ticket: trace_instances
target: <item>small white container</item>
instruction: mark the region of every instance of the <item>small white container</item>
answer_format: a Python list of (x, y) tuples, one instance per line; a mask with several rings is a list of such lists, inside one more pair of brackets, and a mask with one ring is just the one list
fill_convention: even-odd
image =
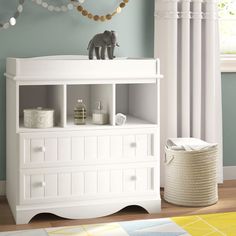
[(115, 117), (116, 126), (117, 125), (119, 125), (120, 126), (125, 124), (127, 118), (126, 115), (125, 115), (121, 113), (117, 113)]
[(44, 109), (41, 107), (37, 107), (39, 108), (31, 109), (24, 109), (24, 126), (28, 128), (52, 128), (54, 125), (54, 110), (52, 109)]
[(93, 121), (94, 124), (103, 125), (108, 123), (108, 114), (104, 113), (93, 113), (92, 117)]
[(100, 100), (98, 103), (97, 109), (95, 110), (94, 111), (92, 115), (92, 118), (93, 124), (103, 125), (108, 123), (109, 117), (107, 113), (103, 110), (102, 109), (102, 105)]

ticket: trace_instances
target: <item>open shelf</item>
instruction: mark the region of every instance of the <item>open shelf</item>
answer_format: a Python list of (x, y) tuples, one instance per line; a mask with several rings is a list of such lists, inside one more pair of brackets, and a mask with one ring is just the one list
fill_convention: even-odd
[(157, 84), (117, 84), (116, 87), (116, 114), (121, 113), (127, 116), (126, 125), (131, 125), (135, 124), (136, 125), (140, 124), (141, 125), (146, 124), (144, 125), (151, 124), (157, 124), (158, 120), (157, 107)]
[(38, 107), (40, 107), (48, 109), (53, 109), (54, 111), (54, 126), (57, 127), (62, 127), (63, 125), (63, 85), (23, 85), (19, 86), (19, 125), (21, 128), (23, 125), (23, 113), (24, 109), (35, 109)]
[(98, 102), (101, 102), (103, 111), (108, 114), (109, 118), (108, 125), (113, 125), (113, 119), (114, 115), (113, 108), (114, 108), (113, 103), (113, 85), (109, 84), (96, 84), (94, 85), (68, 85), (67, 88), (67, 127), (70, 126), (74, 126), (74, 118), (73, 120), (74, 112), (74, 108), (77, 106), (78, 102), (77, 104), (78, 99), (82, 99), (86, 107), (86, 111), (87, 115), (86, 124), (87, 126), (93, 125), (92, 120), (91, 118), (94, 111), (97, 107)]
[[(130, 84), (90, 84), (38, 85), (19, 85), (19, 128), (21, 132), (34, 131), (54, 131), (63, 129), (68, 130), (93, 129), (104, 129), (114, 127), (120, 128), (125, 127), (149, 127), (158, 124), (157, 103), (157, 83), (149, 84)], [(23, 122), (23, 109), (37, 108), (38, 107), (49, 108), (55, 110), (55, 120), (53, 128), (43, 129), (25, 128)], [(77, 100), (82, 98), (87, 110), (87, 117), (85, 125), (74, 125), (74, 109), (77, 105)], [(102, 125), (93, 124), (91, 117), (99, 101), (101, 101), (104, 110), (109, 116), (108, 124)], [(115, 116), (117, 113), (121, 113), (127, 116), (126, 123), (122, 126), (115, 125)]]

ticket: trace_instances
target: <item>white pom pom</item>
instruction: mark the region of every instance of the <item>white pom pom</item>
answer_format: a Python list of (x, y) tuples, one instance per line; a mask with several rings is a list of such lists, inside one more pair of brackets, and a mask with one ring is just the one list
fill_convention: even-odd
[(67, 7), (69, 10), (73, 10), (74, 7), (73, 4), (68, 4)]
[(53, 11), (54, 10), (54, 6), (50, 5), (49, 4), (48, 9), (49, 11)]
[(45, 8), (48, 8), (48, 3), (46, 2), (42, 2), (42, 6)]
[(18, 5), (17, 10), (20, 14), (23, 10), (23, 6), (22, 5)]
[(9, 21), (10, 25), (14, 26), (16, 23), (16, 19), (13, 17), (11, 17)]

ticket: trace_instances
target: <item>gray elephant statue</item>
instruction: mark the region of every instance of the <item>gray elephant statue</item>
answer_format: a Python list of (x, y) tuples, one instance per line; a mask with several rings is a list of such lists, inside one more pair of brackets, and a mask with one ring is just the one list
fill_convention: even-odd
[(103, 61), (106, 57), (105, 55), (107, 50), (107, 52), (108, 58), (111, 59), (115, 58), (114, 54), (114, 50), (117, 45), (119, 48), (119, 44), (117, 42), (117, 35), (115, 31), (107, 31), (107, 30), (102, 33), (98, 34), (97, 34), (91, 39), (88, 45), (89, 55), (89, 59), (92, 60), (93, 58), (94, 50), (95, 52), (97, 60), (98, 59), (103, 59)]

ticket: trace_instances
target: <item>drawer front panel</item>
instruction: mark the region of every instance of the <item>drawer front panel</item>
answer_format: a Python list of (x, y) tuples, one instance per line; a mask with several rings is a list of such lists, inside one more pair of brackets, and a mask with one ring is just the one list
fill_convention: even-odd
[(111, 163), (115, 161), (119, 162), (126, 161), (139, 161), (150, 160), (156, 156), (156, 147), (158, 143), (156, 132), (154, 129), (131, 130), (124, 132), (116, 130), (111, 132), (107, 131), (99, 132), (72, 132), (69, 134), (62, 133), (62, 134), (55, 133), (47, 134), (21, 134), (20, 142), (21, 156), (21, 168), (38, 167), (60, 166), (60, 165), (80, 163), (88, 164), (98, 162)]
[(21, 204), (46, 202), (50, 202), (68, 200), (82, 200), (97, 199), (107, 197), (107, 198), (118, 197), (131, 196), (144, 195), (155, 194), (158, 188), (157, 184), (158, 184), (156, 172), (157, 170), (153, 164), (145, 164), (138, 166), (127, 166), (126, 168), (118, 167), (111, 167), (107, 166), (99, 168), (64, 168), (60, 170), (52, 169), (39, 169), (22, 171), (21, 174), (20, 184), (21, 194)]

